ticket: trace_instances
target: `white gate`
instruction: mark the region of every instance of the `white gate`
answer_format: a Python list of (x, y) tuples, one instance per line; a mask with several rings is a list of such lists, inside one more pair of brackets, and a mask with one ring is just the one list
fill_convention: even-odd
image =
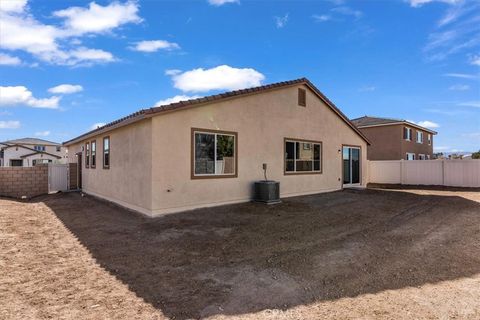
[(54, 164), (50, 163), (48, 166), (48, 188), (50, 193), (61, 191), (68, 191), (68, 180), (69, 164)]

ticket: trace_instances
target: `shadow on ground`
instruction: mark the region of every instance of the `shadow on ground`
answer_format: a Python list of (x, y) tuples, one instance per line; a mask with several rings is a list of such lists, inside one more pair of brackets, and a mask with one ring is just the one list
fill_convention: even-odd
[(155, 219), (144, 218), (110, 204), (74, 193), (37, 199), (44, 202), (91, 253), (100, 265), (127, 285), (135, 293), (170, 317), (178, 319), (203, 317), (218, 314), (243, 314), (269, 309), (286, 309), (297, 305), (425, 284), (471, 276), (480, 272), (480, 203), (457, 196), (421, 195), (409, 192), (372, 190), (356, 191), (355, 190), (285, 199), (281, 205), (272, 206), (250, 203), (205, 209), (171, 215)]

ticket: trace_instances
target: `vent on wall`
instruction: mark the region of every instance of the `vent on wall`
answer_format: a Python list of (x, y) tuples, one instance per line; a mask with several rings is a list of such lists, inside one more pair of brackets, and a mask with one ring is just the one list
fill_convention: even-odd
[(304, 89), (299, 88), (298, 91), (298, 105), (301, 106), (306, 106), (306, 90)]

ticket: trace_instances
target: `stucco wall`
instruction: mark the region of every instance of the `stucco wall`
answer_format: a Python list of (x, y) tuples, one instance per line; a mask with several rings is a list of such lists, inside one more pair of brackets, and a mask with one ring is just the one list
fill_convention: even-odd
[[(411, 127), (412, 131), (412, 137), (411, 141), (406, 141), (408, 140), (403, 139), (403, 131), (401, 137), (402, 155), (402, 159), (407, 159), (406, 153), (415, 153), (415, 159), (419, 159), (419, 154), (429, 155), (432, 160), (433, 158), (433, 143), (434, 137), (432, 134), (432, 144), (428, 146), (428, 132)], [(421, 144), (416, 142), (417, 131), (423, 132), (423, 143)], [(401, 127), (403, 130), (403, 126), (398, 126)]]
[[(300, 107), (297, 103), (298, 85), (263, 93), (197, 107), (186, 110), (173, 112), (152, 118), (152, 148), (154, 161), (152, 171), (152, 210), (154, 214), (159, 214), (212, 205), (251, 200), (252, 185), (254, 181), (263, 179), (262, 163), (268, 163), (268, 178), (281, 182), (281, 197), (342, 189), (342, 167), (341, 152), (342, 144), (362, 146), (362, 185), (366, 184), (367, 171), (366, 154), (366, 142), (357, 134), (307, 88), (307, 107)], [(238, 178), (233, 178), (191, 180), (191, 131), (192, 127), (198, 128), (234, 131), (238, 133)], [(288, 176), (284, 174), (284, 138), (292, 138), (322, 141), (323, 163), (323, 174), (294, 175)]]
[(379, 126), (377, 127), (361, 128), (360, 131), (368, 138), (371, 143), (368, 147), (368, 160), (397, 160), (402, 159), (401, 139), (403, 139), (403, 126)]
[[(97, 147), (97, 161), (95, 169), (85, 167), (85, 153), (82, 148), (86, 141), (69, 146), (69, 162), (77, 162), (76, 153), (82, 152), (82, 190), (87, 193), (116, 202), (124, 206), (150, 215), (151, 205), (151, 172), (152, 168), (151, 147), (152, 143), (151, 134), (151, 119), (143, 121), (108, 132), (88, 139), (89, 142), (96, 139)], [(110, 169), (103, 169), (103, 139), (106, 135), (110, 137)]]
[[(432, 137), (432, 142), (429, 146), (427, 138), (429, 133), (425, 131), (412, 127), (408, 126), (403, 125), (392, 125), (361, 128), (360, 131), (366, 135), (371, 142), (371, 144), (368, 148), (368, 160), (406, 160), (406, 153), (415, 153), (417, 160), (419, 154), (430, 155), (431, 160), (433, 157), (433, 134)], [(408, 141), (404, 139), (404, 127), (408, 127), (412, 129), (412, 140)], [(422, 131), (424, 134), (424, 139), (422, 144), (416, 142), (416, 131)]]

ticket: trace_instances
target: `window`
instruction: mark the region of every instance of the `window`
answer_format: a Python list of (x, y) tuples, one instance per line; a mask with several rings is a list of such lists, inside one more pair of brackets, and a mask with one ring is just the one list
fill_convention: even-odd
[(34, 150), (39, 151), (45, 151), (45, 146), (43, 145), (35, 145), (34, 148)]
[(432, 143), (432, 138), (431, 134), (429, 134), (427, 135), (428, 145), (431, 145)]
[(304, 89), (299, 88), (298, 91), (298, 105), (301, 106), (306, 106), (306, 90)]
[(96, 140), (92, 140), (94, 141), (91, 141), (91, 168), (95, 168), (96, 166)]
[(412, 137), (412, 129), (410, 128), (405, 127), (404, 130), (404, 139), (408, 141), (411, 141)]
[(426, 160), (426, 158), (424, 154), (419, 154), (418, 157), (419, 160)]
[(308, 141), (302, 140), (285, 139), (285, 174), (300, 173), (321, 173), (322, 167), (321, 159), (322, 153), (322, 146), (321, 142)]
[(416, 141), (418, 143), (423, 143), (423, 132), (419, 131), (417, 131), (416, 134), (417, 134)]
[(408, 153), (406, 154), (407, 156), (407, 160), (415, 160), (415, 153)]
[(219, 177), (237, 177), (237, 133), (231, 132), (225, 132), (201, 129), (192, 129), (192, 178)]
[(426, 155), (426, 160), (430, 160), (430, 158), (431, 160), (430, 155)]
[(61, 151), (61, 146), (56, 146), (56, 151), (59, 152)]
[(89, 144), (90, 143), (86, 142), (85, 147), (86, 152), (85, 161), (85, 167), (88, 168), (89, 168), (90, 160), (90, 153)]
[(108, 137), (104, 137), (103, 140), (103, 167), (104, 169), (108, 169), (110, 166), (110, 155), (109, 150), (110, 152), (110, 138)]
[(13, 167), (23, 167), (23, 160), (21, 159), (11, 159), (10, 162), (10, 166)]
[(35, 159), (32, 161), (32, 165), (35, 166), (39, 165), (44, 164), (52, 163), (52, 160), (48, 159)]

